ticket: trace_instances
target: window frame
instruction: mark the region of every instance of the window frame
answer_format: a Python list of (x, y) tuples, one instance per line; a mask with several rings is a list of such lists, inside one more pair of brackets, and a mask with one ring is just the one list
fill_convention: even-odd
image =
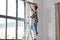
[[(18, 34), (17, 30), (18, 32), (18, 21), (23, 21), (24, 23), (24, 27), (25, 27), (25, 18), (26, 14), (25, 9), (26, 11), (25, 6), (25, 2), (24, 3), (24, 18), (18, 18), (18, 0), (16, 0), (16, 17), (10, 16), (7, 15), (8, 13), (8, 0), (6, 0), (6, 15), (4, 15), (0, 15), (0, 18), (5, 18), (6, 19), (6, 23), (5, 34), (5, 39), (7, 39), (7, 19), (12, 19), (16, 20), (16, 36), (16, 40), (19, 40), (17, 38), (18, 38), (17, 34)], [(21, 1), (25, 1), (26, 0), (19, 0)], [(24, 29), (25, 29), (25, 28), (24, 28)]]

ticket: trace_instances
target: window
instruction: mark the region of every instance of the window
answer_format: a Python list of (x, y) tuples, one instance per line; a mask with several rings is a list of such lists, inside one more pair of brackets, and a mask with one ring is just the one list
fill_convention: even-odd
[[(22, 40), (24, 36), (24, 1), (20, 0), (7, 0), (9, 1), (5, 0), (0, 0), (0, 6), (1, 4), (0, 9), (0, 39), (21, 39)], [(17, 10), (18, 8), (18, 12)], [(17, 2), (16, 3), (16, 1), (17, 1)], [(17, 4), (19, 5), (16, 5)], [(17, 15), (16, 16), (16, 14), (17, 14)]]
[(16, 39), (16, 34), (15, 36), (16, 32), (15, 34), (16, 30), (16, 20), (11, 19), (7, 19), (7, 39)]
[(18, 21), (18, 39), (23, 39), (24, 35), (24, 22), (22, 21)]
[(4, 18), (0, 18), (0, 39), (5, 39), (5, 30), (6, 26), (5, 28), (6, 24), (5, 21), (6, 23), (6, 19)]
[(8, 0), (8, 14), (6, 15), (16, 17), (16, 0)]
[(23, 18), (24, 18), (24, 1), (22, 1), (18, 0), (18, 17)]
[(6, 15), (6, 0), (0, 0), (0, 15)]

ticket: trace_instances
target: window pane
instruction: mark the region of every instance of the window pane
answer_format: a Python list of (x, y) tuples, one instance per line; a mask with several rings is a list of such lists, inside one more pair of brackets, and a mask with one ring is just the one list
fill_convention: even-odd
[(0, 0), (0, 15), (6, 15), (6, 0)]
[(18, 21), (18, 39), (22, 39), (24, 36), (24, 22), (22, 21)]
[(8, 16), (12, 16), (16, 17), (16, 0), (8, 0)]
[(7, 22), (7, 39), (15, 39), (16, 37), (16, 31), (15, 33), (16, 29), (16, 21), (11, 19), (8, 19)]
[(0, 18), (0, 39), (5, 39), (5, 33), (6, 21), (4, 18)]
[(19, 0), (18, 1), (18, 17), (23, 18), (24, 18), (24, 2)]

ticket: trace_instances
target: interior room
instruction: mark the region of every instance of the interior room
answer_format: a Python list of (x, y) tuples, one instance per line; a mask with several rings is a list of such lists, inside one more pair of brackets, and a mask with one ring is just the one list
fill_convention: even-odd
[(4, 39), (9, 40), (60, 40), (60, 0), (0, 0), (0, 39), (2, 40), (6, 40)]

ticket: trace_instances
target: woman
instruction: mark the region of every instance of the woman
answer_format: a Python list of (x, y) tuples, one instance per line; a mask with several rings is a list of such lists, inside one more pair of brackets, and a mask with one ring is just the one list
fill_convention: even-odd
[[(37, 14), (37, 8), (38, 8), (37, 4), (34, 4), (34, 6), (32, 8), (31, 3), (29, 3), (29, 6), (32, 12), (33, 12), (31, 16), (30, 15), (31, 21), (31, 29), (35, 31), (37, 36), (37, 33), (38, 35), (37, 28), (38, 19)], [(36, 39), (37, 38), (33, 39), (36, 40)]]

